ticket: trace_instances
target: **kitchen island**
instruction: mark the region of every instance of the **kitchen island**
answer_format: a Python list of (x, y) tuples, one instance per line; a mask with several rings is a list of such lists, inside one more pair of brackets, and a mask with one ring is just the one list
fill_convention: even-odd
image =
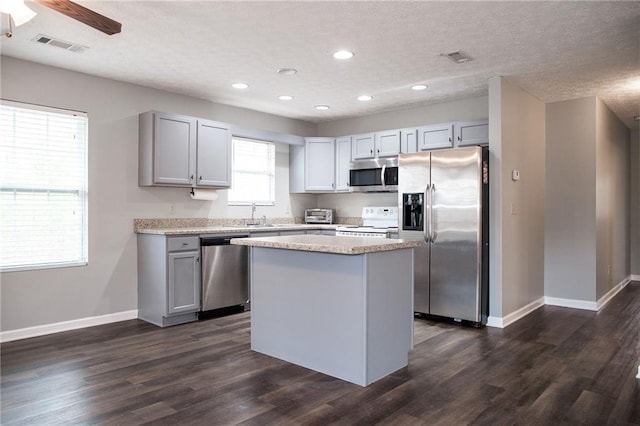
[(314, 235), (232, 239), (231, 244), (250, 246), (251, 336), (251, 349), (256, 351), (360, 385), (365, 386), (407, 365), (408, 353), (413, 348), (413, 249), (417, 242), (390, 239), (341, 237)]

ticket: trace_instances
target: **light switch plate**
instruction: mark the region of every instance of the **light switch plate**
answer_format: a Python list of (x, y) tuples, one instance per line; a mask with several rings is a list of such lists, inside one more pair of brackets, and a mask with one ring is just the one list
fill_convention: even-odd
[(512, 180), (515, 181), (519, 181), (520, 179), (520, 171), (518, 170), (512, 170)]

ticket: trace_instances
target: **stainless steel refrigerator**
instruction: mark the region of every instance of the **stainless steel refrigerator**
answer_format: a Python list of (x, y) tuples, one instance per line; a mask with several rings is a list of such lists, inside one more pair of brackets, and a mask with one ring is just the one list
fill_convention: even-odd
[(486, 324), (488, 309), (488, 153), (487, 147), (469, 147), (399, 155), (399, 238), (422, 241), (422, 245), (414, 250), (414, 311), (418, 314), (448, 318), (480, 325)]

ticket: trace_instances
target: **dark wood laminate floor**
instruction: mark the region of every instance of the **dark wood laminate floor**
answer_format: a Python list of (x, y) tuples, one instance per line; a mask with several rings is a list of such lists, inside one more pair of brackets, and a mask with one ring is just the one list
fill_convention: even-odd
[(640, 360), (640, 282), (628, 286), (599, 313), (546, 306), (506, 329), (473, 329), (419, 320), (415, 324), (415, 348), (410, 355), (409, 366), (365, 388), (249, 351), (250, 321), (248, 313), (163, 329), (135, 320), (1, 344), (1, 424), (85, 424), (133, 425), (142, 424), (195, 425), (239, 424), (254, 425), (312, 424), (459, 425), (560, 425), (640, 425), (640, 379), (635, 378)]

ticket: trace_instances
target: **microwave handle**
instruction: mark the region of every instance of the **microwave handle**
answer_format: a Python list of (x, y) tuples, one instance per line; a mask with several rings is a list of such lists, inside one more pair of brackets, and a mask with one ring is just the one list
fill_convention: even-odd
[(385, 177), (386, 165), (383, 165), (381, 171), (381, 178), (382, 186), (384, 187), (386, 185), (385, 181)]

